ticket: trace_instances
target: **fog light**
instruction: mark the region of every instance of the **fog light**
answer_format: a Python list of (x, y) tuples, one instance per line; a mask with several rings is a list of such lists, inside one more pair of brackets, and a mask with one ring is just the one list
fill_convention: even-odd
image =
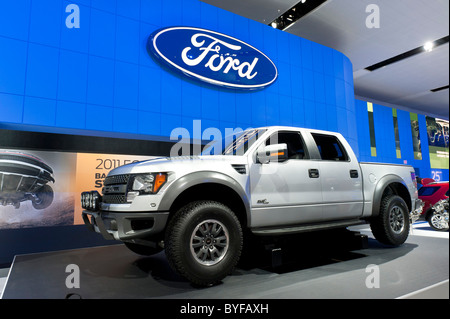
[(87, 192), (82, 192), (81, 195), (81, 206), (84, 210), (86, 207), (85, 201), (86, 193)]
[(93, 210), (94, 211), (99, 210), (100, 206), (101, 199), (102, 199), (100, 194), (96, 191), (92, 191), (90, 192), (83, 192), (81, 195), (81, 205), (83, 209)]
[(99, 209), (100, 200), (101, 198), (100, 194), (96, 191), (93, 191), (90, 193), (91, 197), (91, 209), (95, 211)]

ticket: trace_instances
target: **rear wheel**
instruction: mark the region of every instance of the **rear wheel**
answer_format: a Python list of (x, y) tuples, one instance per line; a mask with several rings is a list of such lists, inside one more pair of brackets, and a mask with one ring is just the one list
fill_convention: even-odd
[(404, 200), (400, 196), (394, 195), (388, 195), (382, 199), (380, 207), (379, 215), (372, 219), (370, 223), (371, 229), (374, 236), (378, 241), (384, 244), (397, 246), (403, 244), (407, 239), (410, 229), (408, 208)]
[(186, 206), (176, 213), (170, 221), (166, 230), (165, 249), (169, 263), (174, 270), (193, 283), (200, 286), (206, 286), (215, 284), (231, 273), (240, 258), (243, 242), (242, 230), (239, 221), (233, 212), (226, 206), (218, 202), (210, 201), (198, 201)]

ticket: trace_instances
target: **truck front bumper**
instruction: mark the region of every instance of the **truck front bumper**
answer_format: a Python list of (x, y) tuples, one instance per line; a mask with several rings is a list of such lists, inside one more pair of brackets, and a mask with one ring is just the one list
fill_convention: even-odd
[(85, 224), (90, 230), (101, 234), (106, 240), (125, 240), (149, 238), (154, 237), (162, 233), (167, 223), (169, 212), (153, 212), (149, 213), (145, 212), (129, 213), (130, 212), (124, 213), (100, 211), (94, 211), (84, 210), (82, 213), (82, 217)]

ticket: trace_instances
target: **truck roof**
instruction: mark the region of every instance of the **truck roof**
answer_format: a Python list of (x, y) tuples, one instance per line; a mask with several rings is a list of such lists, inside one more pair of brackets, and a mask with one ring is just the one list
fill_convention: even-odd
[(323, 130), (307, 128), (302, 127), (286, 126), (281, 126), (277, 125), (279, 126), (271, 126), (257, 127), (253, 128), (253, 129), (282, 130), (299, 130), (317, 133), (325, 134), (338, 135), (342, 135), (341, 133), (332, 131)]

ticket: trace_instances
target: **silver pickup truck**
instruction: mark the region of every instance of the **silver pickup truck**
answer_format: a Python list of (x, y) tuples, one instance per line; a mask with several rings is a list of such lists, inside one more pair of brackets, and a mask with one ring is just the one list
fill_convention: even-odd
[(388, 245), (402, 245), (408, 237), (411, 220), (416, 218), (421, 210), (414, 170), (411, 166), (369, 163), (359, 163), (348, 142), (338, 133), (291, 127), (265, 127), (243, 131), (235, 136), (208, 146), (200, 156), (189, 156), (158, 158), (119, 167), (111, 171), (105, 179), (102, 194), (92, 191), (82, 193), (83, 220), (90, 229), (101, 234), (106, 238), (122, 241), (130, 250), (143, 255), (152, 255), (164, 249), (169, 263), (173, 269), (193, 283), (199, 285), (210, 285), (218, 282), (230, 273), (240, 258), (244, 243), (244, 233), (260, 236), (279, 236), (310, 231), (344, 227), (369, 222), (374, 236), (379, 241)]

